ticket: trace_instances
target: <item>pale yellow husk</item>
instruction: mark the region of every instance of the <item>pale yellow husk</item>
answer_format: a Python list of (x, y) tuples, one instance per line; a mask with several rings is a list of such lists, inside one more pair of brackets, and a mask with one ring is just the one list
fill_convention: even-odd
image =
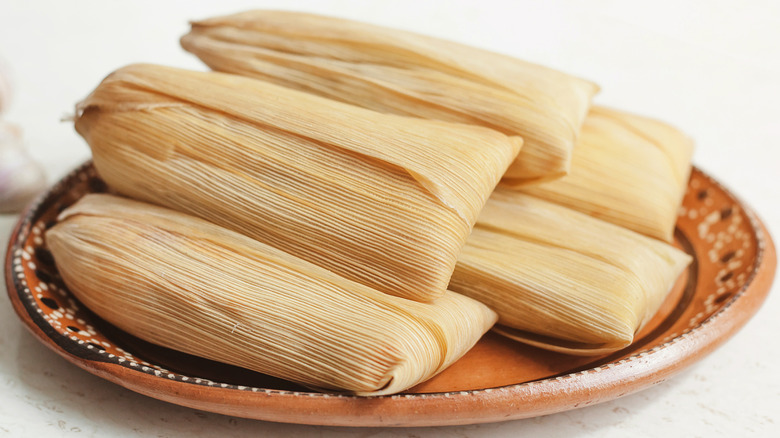
[(88, 195), (60, 215), (58, 224), (46, 232), (46, 240), (66, 285), (82, 303), (113, 325), (144, 340), (183, 352), (242, 367), (317, 388), (366, 395), (392, 394), (403, 390), (434, 376), (463, 355), (495, 321), (496, 315), (483, 304), (449, 291), (433, 303), (420, 303), (384, 294), (346, 279), (255, 240), (182, 213), (110, 195)]
[(259, 240), (378, 290), (420, 301), (430, 301), (444, 294), (458, 255), (483, 204), (518, 151), (523, 140), (481, 127), (382, 114), (256, 80), (222, 73), (204, 73), (150, 65), (133, 65), (112, 73), (79, 107), (75, 127), (90, 145), (97, 170), (110, 187), (124, 195), (186, 212)]
[(498, 332), (539, 347), (575, 354), (598, 354), (616, 350), (629, 345), (637, 332), (657, 311), (682, 271), (691, 262), (691, 257), (670, 245), (569, 209), (513, 190), (497, 189), (487, 203), (460, 257), (450, 285), (451, 290), (467, 295), (489, 306), (499, 314)]
[(584, 123), (578, 144), (575, 146), (570, 174), (558, 180), (531, 186), (518, 187), (524, 192), (555, 202), (652, 237), (671, 243), (678, 212), (689, 178), (693, 145), (691, 139), (675, 128), (656, 120), (602, 107), (593, 107)]
[(194, 22), (190, 33), (181, 39), (182, 46), (215, 70), (250, 76), (382, 112), (483, 125), (510, 135), (521, 135), (525, 141), (525, 146), (505, 176), (516, 183), (526, 183), (559, 177), (567, 172), (572, 148), (597, 86), (587, 81), (544, 67), (499, 54), (439, 39), (359, 22), (305, 13), (277, 11), (251, 11)]

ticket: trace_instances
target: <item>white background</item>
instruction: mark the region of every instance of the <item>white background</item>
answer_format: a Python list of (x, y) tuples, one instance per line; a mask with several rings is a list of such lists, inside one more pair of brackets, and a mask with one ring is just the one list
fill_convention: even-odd
[[(595, 102), (663, 119), (686, 131), (698, 142), (694, 162), (722, 182), (758, 211), (771, 230), (780, 233), (778, 170), (780, 163), (780, 1), (665, 1), (643, 2), (607, 1), (352, 1), (135, 1), (129, 2), (0, 0), (0, 55), (12, 69), (16, 96), (5, 118), (23, 126), (31, 153), (44, 164), (52, 182), (88, 157), (88, 149), (69, 124), (58, 121), (110, 71), (132, 62), (152, 62), (204, 70), (198, 60), (178, 48), (178, 37), (187, 31), (187, 21), (252, 8), (299, 9), (357, 19), (444, 37), (503, 52), (594, 80), (603, 87)], [(240, 419), (186, 409), (141, 396), (82, 371), (40, 345), (20, 324), (6, 299), (0, 297), (0, 436), (213, 436), (384, 437), (645, 436), (690, 437), (780, 436), (780, 381), (778, 377), (780, 318), (780, 292), (776, 286), (759, 314), (725, 346), (675, 378), (643, 392), (589, 408), (528, 420), (475, 426), (422, 429), (347, 429), (286, 425)], [(0, 245), (4, 246), (15, 217), (0, 216)]]

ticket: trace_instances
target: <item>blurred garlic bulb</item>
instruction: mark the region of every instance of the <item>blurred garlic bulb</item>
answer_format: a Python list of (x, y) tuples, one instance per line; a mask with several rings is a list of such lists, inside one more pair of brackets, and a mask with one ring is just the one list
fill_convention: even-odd
[(30, 157), (22, 145), (21, 130), (18, 126), (0, 121), (0, 214), (18, 212), (36, 195), (42, 191), (47, 184), (42, 167)]

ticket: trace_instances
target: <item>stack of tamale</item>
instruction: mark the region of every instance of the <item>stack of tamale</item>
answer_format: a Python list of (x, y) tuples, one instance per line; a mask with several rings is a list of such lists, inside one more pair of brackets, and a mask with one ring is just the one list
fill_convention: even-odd
[(589, 105), (596, 85), (547, 68), (458, 44), (361, 23), (300, 13), (255, 11), (196, 22), (181, 44), (221, 73), (202, 73), (151, 65), (132, 65), (111, 73), (77, 109), (76, 128), (90, 145), (98, 172), (117, 195), (89, 195), (64, 212), (46, 237), (66, 285), (90, 308), (117, 327), (151, 342), (302, 383), (320, 389), (370, 395), (400, 392), (438, 373), (460, 357), (498, 320), (497, 331), (522, 342), (572, 354), (596, 354), (624, 348), (656, 312), (690, 257), (669, 245), (672, 229), (690, 168), (691, 141), (661, 122)]

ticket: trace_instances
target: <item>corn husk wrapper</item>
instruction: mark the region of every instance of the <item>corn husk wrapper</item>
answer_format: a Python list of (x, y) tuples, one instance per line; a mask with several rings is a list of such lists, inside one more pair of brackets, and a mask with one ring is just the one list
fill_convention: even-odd
[(110, 187), (124, 195), (186, 212), (259, 240), (378, 290), (420, 301), (430, 301), (444, 294), (458, 255), (483, 204), (518, 151), (522, 140), (480, 127), (386, 115), (252, 79), (218, 73), (202, 73), (149, 65), (134, 65), (113, 73), (80, 105), (75, 127), (90, 145), (97, 170)]
[(691, 260), (690, 256), (672, 246), (578, 212), (511, 190), (497, 189), (487, 203), (460, 257), (450, 285), (451, 290), (464, 294), (486, 304), (499, 314), (498, 332), (526, 343), (557, 351), (576, 354), (601, 354), (628, 346), (636, 333), (657, 311), (678, 277)]
[(544, 67), (506, 56), (452, 42), (364, 23), (304, 13), (276, 11), (250, 11), (233, 15), (194, 22), (190, 33), (181, 39), (182, 46), (215, 70), (250, 76), (382, 112), (483, 125), (510, 135), (521, 135), (526, 144), (505, 176), (516, 183), (526, 183), (559, 177), (567, 172), (572, 148), (597, 86), (587, 81)]
[(420, 303), (384, 294), (346, 279), (255, 240), (182, 213), (110, 195), (88, 195), (60, 215), (58, 224), (46, 233), (46, 240), (66, 285), (87, 307), (122, 330), (152, 343), (322, 389), (366, 395), (389, 394), (402, 391), (437, 374), (464, 354), (495, 321), (496, 315), (483, 304), (449, 291), (433, 303)]
[(555, 202), (649, 236), (671, 243), (678, 212), (690, 176), (693, 142), (686, 135), (665, 123), (651, 119), (601, 107), (593, 107), (583, 126), (579, 141), (574, 151), (570, 174), (560, 179), (533, 186), (525, 186), (518, 188), (526, 193)]

